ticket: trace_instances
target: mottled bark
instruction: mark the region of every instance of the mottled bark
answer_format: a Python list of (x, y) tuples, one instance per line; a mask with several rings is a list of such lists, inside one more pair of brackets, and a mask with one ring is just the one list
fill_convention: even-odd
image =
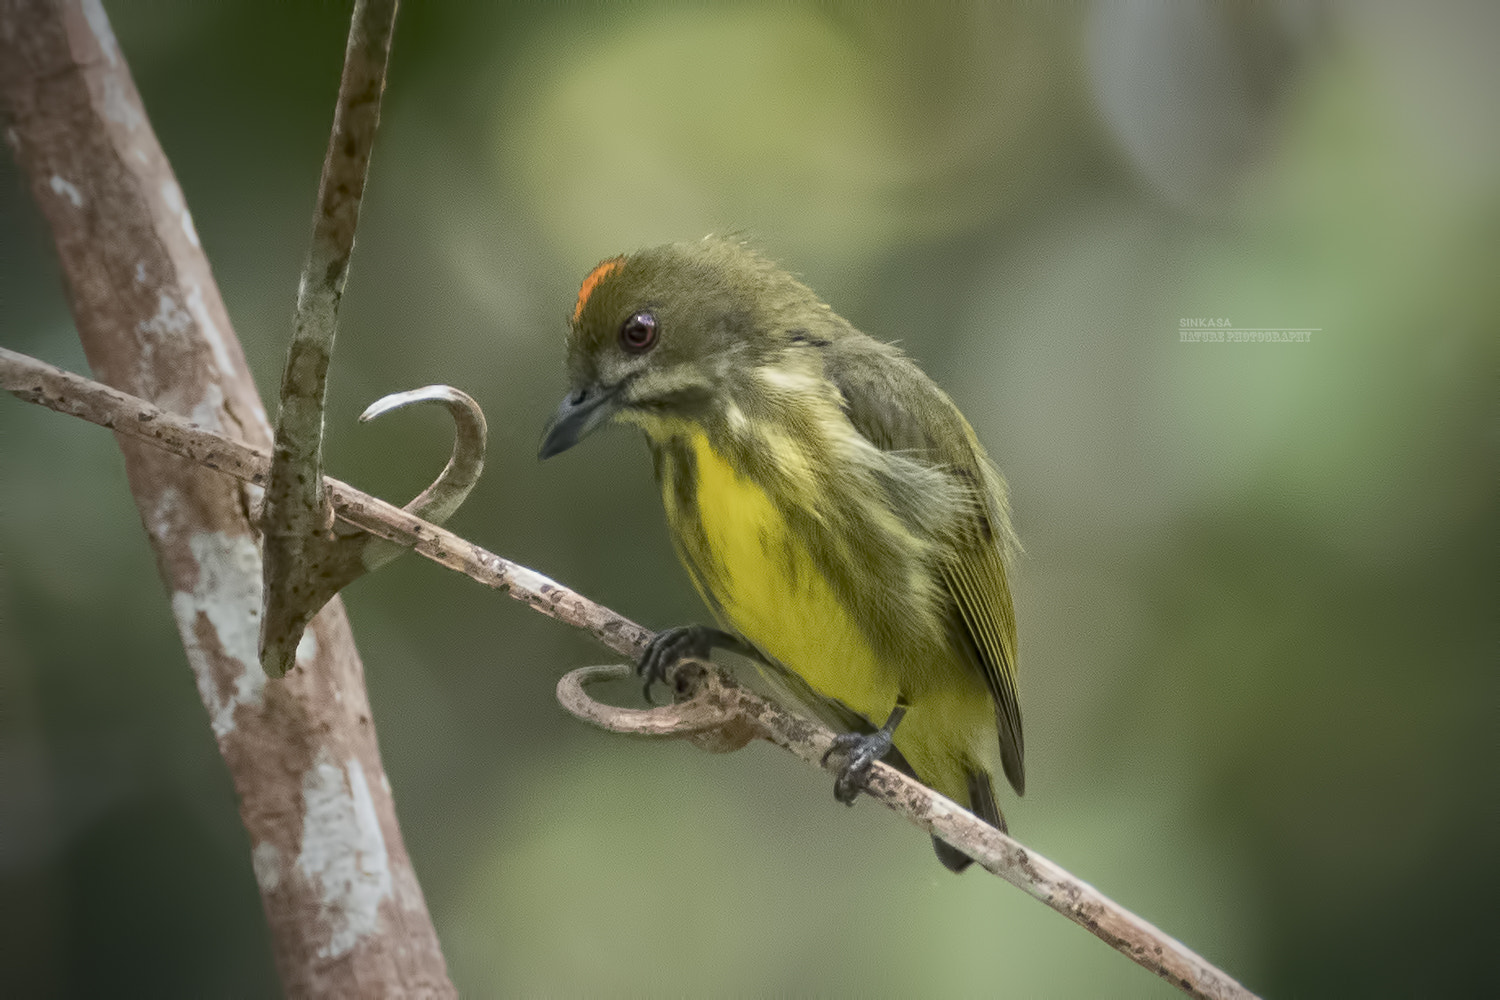
[[(117, 435), (138, 509), (154, 548), (188, 658), (220, 749), (236, 788), (280, 974), (288, 995), (452, 995), (441, 951), (401, 837), (371, 722), (362, 668), (342, 605), (334, 600), (316, 617), (285, 681), (268, 681), (257, 656), (257, 627), (261, 610), (261, 560), (250, 520), (251, 494), (234, 481), (123, 434)], [(98, 1), (0, 0), (0, 91), (9, 143), (53, 234), (73, 315), (89, 362), (99, 379), (236, 439), (269, 449), (270, 427), (170, 166), (151, 129), (128, 68)]]

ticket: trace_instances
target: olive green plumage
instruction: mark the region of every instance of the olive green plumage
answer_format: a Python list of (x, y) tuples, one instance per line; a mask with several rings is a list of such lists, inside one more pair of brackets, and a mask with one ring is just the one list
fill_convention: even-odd
[[(989, 778), (998, 763), (1018, 793), (1024, 790), (1024, 751), (1016, 682), (1016, 629), (1006, 566), (1016, 549), (1004, 484), (954, 403), (901, 350), (860, 333), (796, 279), (739, 243), (713, 239), (658, 247), (603, 263), (585, 280), (569, 327), (568, 364), (571, 388), (543, 444), (543, 456), (566, 449), (607, 419), (634, 423), (646, 432), (678, 554), (721, 624), (750, 643), (778, 669), (784, 686), (830, 723), (868, 730), (884, 722), (898, 703), (908, 709), (893, 733), (898, 760), (925, 782), (1003, 827)], [(945, 863), (960, 869), (966, 859), (939, 849)]]

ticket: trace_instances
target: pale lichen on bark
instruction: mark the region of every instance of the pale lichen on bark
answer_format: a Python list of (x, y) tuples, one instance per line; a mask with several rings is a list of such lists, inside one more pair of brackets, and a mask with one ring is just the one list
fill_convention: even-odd
[[(171, 597), (172, 610), (216, 737), (222, 739), (235, 729), (237, 711), (243, 706), (260, 707), (267, 678), (257, 657), (257, 622), (261, 598), (259, 554), (251, 537), (220, 532), (197, 532), (188, 539), (200, 577), (191, 591), (177, 590)], [(175, 530), (168, 520), (152, 529), (169, 537)]]
[(357, 758), (350, 758), (342, 767), (323, 749), (303, 778), (303, 829), (297, 865), (305, 878), (318, 890), (329, 932), (327, 943), (319, 949), (319, 957), (338, 958), (350, 952), (361, 939), (379, 931), (380, 905), (393, 894), (389, 858), (363, 767)]

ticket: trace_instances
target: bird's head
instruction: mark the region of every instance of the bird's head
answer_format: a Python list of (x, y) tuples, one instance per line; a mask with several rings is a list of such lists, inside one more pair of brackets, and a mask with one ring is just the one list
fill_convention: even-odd
[(806, 336), (807, 326), (840, 322), (805, 285), (740, 243), (710, 237), (700, 242), (659, 246), (601, 262), (584, 280), (571, 316), (567, 344), (570, 389), (544, 434), (539, 454), (543, 459), (567, 450), (610, 419), (636, 423), (651, 432), (680, 421), (704, 422), (733, 402), (749, 371), (781, 360), (787, 346)]

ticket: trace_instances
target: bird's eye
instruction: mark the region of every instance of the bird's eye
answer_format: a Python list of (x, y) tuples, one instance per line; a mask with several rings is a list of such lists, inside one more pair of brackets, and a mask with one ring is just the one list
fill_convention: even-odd
[(622, 347), (629, 353), (642, 353), (653, 347), (657, 339), (657, 320), (651, 312), (643, 311), (636, 313), (626, 320), (621, 329), (620, 340)]

